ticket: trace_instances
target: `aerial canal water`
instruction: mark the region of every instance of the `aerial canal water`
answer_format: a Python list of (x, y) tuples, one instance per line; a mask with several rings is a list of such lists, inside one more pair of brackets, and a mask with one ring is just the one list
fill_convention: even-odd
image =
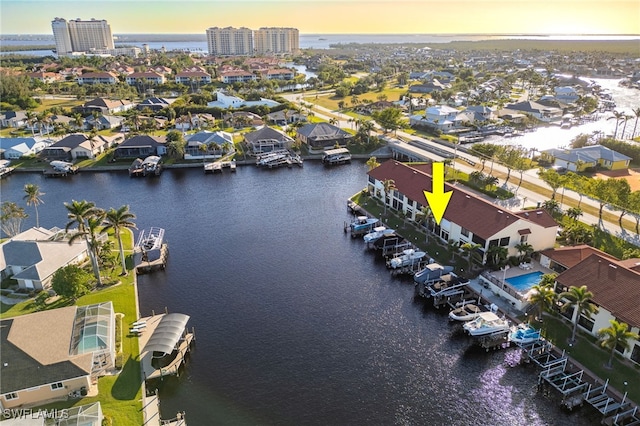
[[(140, 230), (153, 226), (164, 227), (171, 251), (167, 270), (138, 277), (141, 314), (164, 311), (190, 314), (197, 338), (190, 360), (180, 377), (167, 379), (160, 387), (163, 417), (173, 417), (177, 411), (185, 411), (189, 425), (556, 425), (597, 424), (599, 419), (590, 419), (587, 407), (570, 414), (560, 409), (557, 398), (537, 392), (537, 370), (532, 366), (513, 366), (519, 357), (514, 349), (487, 353), (473, 346), (471, 341), (448, 322), (445, 312), (437, 312), (415, 297), (412, 282), (391, 276), (380, 259), (366, 250), (363, 242), (343, 234), (343, 222), (349, 219), (345, 199), (366, 185), (366, 168), (362, 162), (330, 169), (309, 161), (301, 168), (266, 170), (240, 166), (235, 174), (204, 175), (201, 169), (169, 170), (158, 178), (129, 178), (127, 173), (82, 173), (67, 179), (45, 179), (39, 174), (15, 174), (1, 182), (2, 201), (13, 201), (24, 206), (22, 189), (25, 183), (36, 183), (45, 194), (39, 210), (42, 227), (64, 226), (67, 222), (63, 201), (87, 199), (105, 208), (129, 204)], [(24, 207), (31, 216), (24, 226), (35, 226), (33, 207)]]

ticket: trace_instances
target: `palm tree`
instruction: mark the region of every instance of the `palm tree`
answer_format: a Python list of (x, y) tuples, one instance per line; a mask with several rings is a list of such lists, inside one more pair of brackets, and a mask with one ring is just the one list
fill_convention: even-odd
[(531, 255), (534, 251), (534, 249), (532, 245), (526, 242), (522, 242), (516, 245), (515, 244), (515, 249), (521, 254), (520, 259), (520, 261), (522, 261)]
[(128, 205), (123, 205), (117, 210), (113, 208), (106, 212), (105, 219), (105, 224), (104, 231), (111, 229), (113, 229), (119, 245), (120, 256), (122, 264), (122, 271), (121, 275), (126, 275), (127, 273), (126, 265), (123, 246), (121, 235), (121, 231), (126, 228), (131, 229), (136, 229), (136, 225), (132, 220), (136, 218), (135, 214), (131, 213)]
[(579, 217), (583, 215), (582, 209), (578, 207), (572, 207), (568, 209), (567, 208), (566, 215), (575, 222), (576, 222), (578, 218)]
[(608, 118), (608, 120), (613, 119), (617, 120), (616, 121), (616, 126), (614, 132), (613, 138), (615, 139), (617, 135), (617, 132), (620, 121), (624, 120), (625, 115), (624, 112), (619, 112), (614, 110), (613, 112), (613, 116)]
[(461, 245), (460, 248), (463, 252), (465, 257), (467, 257), (468, 263), (468, 271), (471, 272), (472, 268), (472, 262), (474, 259), (474, 255), (478, 254), (477, 253), (477, 249), (483, 247), (479, 244), (468, 242)]
[(377, 160), (375, 156), (371, 156), (368, 161), (367, 159), (366, 165), (368, 169), (368, 171), (370, 171), (378, 167), (380, 164)]
[(46, 194), (41, 192), (39, 187), (34, 184), (25, 184), (24, 189), (25, 194), (23, 198), (28, 206), (33, 205), (35, 209), (36, 215), (36, 227), (39, 227), (38, 205), (44, 204), (43, 200), (40, 197)]
[(630, 332), (628, 324), (612, 319), (610, 322), (611, 326), (598, 330), (598, 334), (601, 346), (610, 350), (610, 357), (605, 367), (610, 369), (612, 366), (613, 358), (617, 347), (621, 347), (624, 350), (628, 350), (630, 346), (629, 341), (631, 339), (638, 339), (638, 333)]
[(563, 292), (559, 296), (560, 299), (567, 299), (562, 305), (561, 309), (564, 313), (570, 308), (574, 309), (572, 320), (573, 326), (572, 335), (570, 339), (570, 344), (574, 344), (579, 318), (584, 315), (585, 317), (590, 318), (592, 314), (598, 312), (598, 307), (590, 301), (593, 297), (593, 293), (588, 290), (586, 285), (579, 287), (571, 286), (568, 291)]
[(391, 191), (395, 190), (396, 189), (395, 182), (393, 179), (387, 179), (382, 182), (384, 190), (383, 205), (384, 203), (384, 213), (386, 216), (387, 203), (387, 199)]
[(557, 300), (557, 294), (551, 286), (541, 282), (531, 287), (532, 291), (529, 295), (528, 300), (532, 306), (536, 307), (538, 321), (542, 321), (542, 313), (551, 311)]
[(635, 118), (633, 131), (631, 137), (632, 140), (635, 137), (638, 120), (640, 117), (640, 108), (637, 108), (632, 110), (634, 114)]
[(491, 265), (498, 267), (502, 266), (507, 258), (508, 254), (508, 248), (496, 245), (492, 245), (487, 249), (486, 254), (487, 262)]
[(69, 241), (70, 245), (78, 238), (83, 236), (88, 248), (94, 274), (97, 280), (98, 285), (101, 285), (101, 278), (96, 253), (95, 238), (91, 238), (95, 229), (91, 229), (90, 224), (95, 223), (95, 218), (100, 218), (101, 223), (104, 214), (103, 210), (97, 208), (93, 202), (72, 200), (72, 203), (63, 203), (68, 211), (68, 217), (69, 221), (64, 229), (67, 231), (73, 226), (77, 226), (77, 232)]

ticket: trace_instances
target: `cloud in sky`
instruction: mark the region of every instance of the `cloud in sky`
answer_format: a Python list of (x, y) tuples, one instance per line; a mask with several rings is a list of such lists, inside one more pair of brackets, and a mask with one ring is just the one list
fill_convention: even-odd
[(0, 33), (5, 34), (51, 34), (51, 20), (58, 16), (67, 19), (107, 19), (114, 33), (204, 33), (206, 28), (214, 26), (244, 26), (254, 29), (264, 26), (289, 26), (298, 28), (303, 33), (493, 33), (640, 34), (640, 0), (452, 0), (448, 1), (436, 0), (247, 0), (93, 0), (77, 1), (0, 0)]

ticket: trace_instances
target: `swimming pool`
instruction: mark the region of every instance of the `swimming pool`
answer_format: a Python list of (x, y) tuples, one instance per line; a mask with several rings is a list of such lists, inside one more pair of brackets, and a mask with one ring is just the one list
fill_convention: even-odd
[(539, 283), (544, 272), (537, 271), (522, 275), (509, 278), (505, 281), (520, 293), (525, 293), (533, 286)]

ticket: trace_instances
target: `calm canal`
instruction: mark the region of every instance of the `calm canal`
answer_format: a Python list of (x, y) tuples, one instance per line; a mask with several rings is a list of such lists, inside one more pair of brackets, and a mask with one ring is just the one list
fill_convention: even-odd
[(35, 225), (34, 208), (23, 205), (23, 184), (36, 183), (45, 194), (39, 210), (42, 227), (63, 227), (66, 223), (65, 201), (88, 199), (104, 209), (129, 204), (139, 228), (164, 227), (171, 249), (167, 270), (139, 277), (140, 310), (143, 315), (165, 310), (189, 314), (198, 339), (184, 374), (166, 381), (160, 389), (163, 418), (173, 417), (177, 411), (185, 411), (189, 425), (546, 425), (596, 424), (586, 407), (573, 414), (560, 410), (556, 396), (547, 397), (536, 391), (536, 369), (532, 366), (512, 366), (519, 357), (514, 349), (488, 353), (474, 347), (469, 339), (450, 325), (444, 312), (437, 312), (415, 297), (412, 282), (391, 277), (381, 260), (365, 249), (363, 242), (343, 234), (343, 222), (349, 219), (345, 200), (367, 184), (363, 162), (332, 169), (308, 161), (302, 169), (260, 170), (250, 166), (240, 167), (236, 174), (204, 175), (200, 169), (167, 171), (157, 179), (130, 179), (126, 172), (81, 174), (65, 180), (45, 179), (39, 174), (16, 174), (1, 182), (2, 201), (16, 201), (31, 215), (22, 228)]

